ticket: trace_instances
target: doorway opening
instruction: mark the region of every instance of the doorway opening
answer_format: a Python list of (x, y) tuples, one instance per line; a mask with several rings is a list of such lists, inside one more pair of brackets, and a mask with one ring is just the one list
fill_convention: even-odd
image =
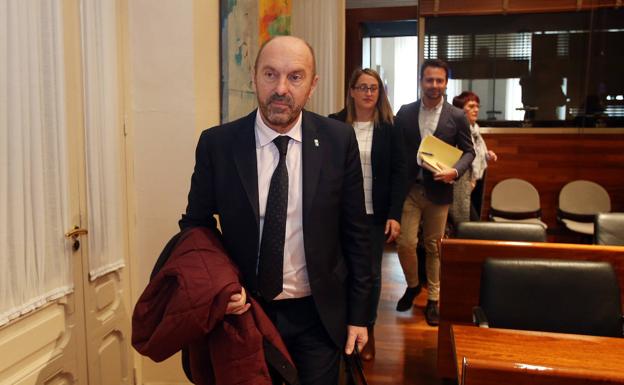
[(404, 21), (374, 22), (362, 23), (362, 68), (371, 68), (378, 72), (383, 82), (394, 113), (396, 114), (402, 105), (415, 101), (418, 96), (418, 50), (417, 21), (405, 20)]

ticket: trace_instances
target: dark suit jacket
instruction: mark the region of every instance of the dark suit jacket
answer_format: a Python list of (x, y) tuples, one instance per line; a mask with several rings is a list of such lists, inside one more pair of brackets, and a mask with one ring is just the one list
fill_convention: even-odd
[[(371, 269), (369, 256), (360, 160), (357, 143), (352, 127), (304, 110), (302, 122), (303, 224), (305, 256), (311, 291), (323, 324), (337, 346), (342, 347), (346, 340), (346, 324), (366, 326), (370, 316), (367, 311), (371, 284)], [(215, 227), (214, 213), (219, 215), (224, 245), (228, 253), (243, 275), (243, 285), (253, 293), (257, 286), (256, 270), (259, 246), (259, 210), (257, 165), (254, 129), (256, 111), (241, 119), (203, 131), (196, 152), (196, 163), (191, 183), (186, 212), (180, 221), (180, 227), (199, 226)]]
[[(475, 155), (468, 122), (463, 111), (449, 104), (444, 102), (437, 127), (433, 135), (447, 143), (457, 147), (463, 151), (461, 158), (454, 166), (460, 177), (470, 167)], [(419, 123), (420, 99), (418, 101), (402, 106), (396, 116), (395, 125), (404, 131), (408, 163), (408, 176), (410, 185), (416, 181), (416, 177), (421, 167), (417, 165), (416, 155), (422, 139), (420, 134)], [(453, 185), (435, 181), (431, 172), (423, 168), (423, 184), (427, 198), (435, 204), (450, 204), (453, 199)]]
[[(371, 150), (371, 164), (373, 180), (372, 189), (374, 220), (377, 224), (383, 224), (388, 219), (393, 219), (400, 222), (403, 204), (407, 187), (407, 170), (405, 150), (403, 135), (399, 128), (389, 124), (382, 124), (374, 126)], [(337, 113), (329, 115), (328, 117), (346, 122), (346, 108)]]

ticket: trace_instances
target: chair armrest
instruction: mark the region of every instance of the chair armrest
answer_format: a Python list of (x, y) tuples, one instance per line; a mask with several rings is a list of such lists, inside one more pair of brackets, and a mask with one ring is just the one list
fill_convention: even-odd
[(489, 328), (489, 325), (486, 314), (480, 306), (474, 306), (472, 310), (473, 324), (480, 327), (485, 328)]

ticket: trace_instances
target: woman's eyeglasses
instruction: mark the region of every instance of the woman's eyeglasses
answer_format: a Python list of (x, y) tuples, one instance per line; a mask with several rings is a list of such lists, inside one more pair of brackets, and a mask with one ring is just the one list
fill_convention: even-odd
[(361, 84), (353, 87), (353, 89), (354, 89), (362, 93), (367, 93), (365, 92), (369, 91), (372, 93), (376, 93), (378, 90), (378, 86), (374, 85), (371, 85), (370, 87), (365, 84)]

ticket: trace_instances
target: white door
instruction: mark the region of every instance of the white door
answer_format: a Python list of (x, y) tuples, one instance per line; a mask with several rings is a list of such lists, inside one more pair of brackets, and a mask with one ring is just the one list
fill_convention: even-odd
[(87, 177), (79, 184), (86, 187), (84, 205), (89, 229), (88, 240), (87, 262), (83, 265), (85, 316), (89, 385), (119, 385), (131, 383), (132, 363), (130, 348), (130, 297), (129, 270), (126, 264), (128, 251), (125, 188), (125, 162), (124, 158), (122, 53), (121, 1), (80, 0), (84, 102), (84, 143), (81, 147), (85, 149), (84, 166), (85, 172), (79, 174)]
[(0, 217), (0, 385), (132, 384), (132, 358), (129, 347), (129, 275), (124, 263), (127, 252), (123, 166), (123, 143), (120, 30), (117, 3), (82, 0), (56, 0), (44, 1), (0, 0), (0, 23), (7, 32), (7, 39), (0, 39), (0, 107), (0, 126), (0, 212)]

